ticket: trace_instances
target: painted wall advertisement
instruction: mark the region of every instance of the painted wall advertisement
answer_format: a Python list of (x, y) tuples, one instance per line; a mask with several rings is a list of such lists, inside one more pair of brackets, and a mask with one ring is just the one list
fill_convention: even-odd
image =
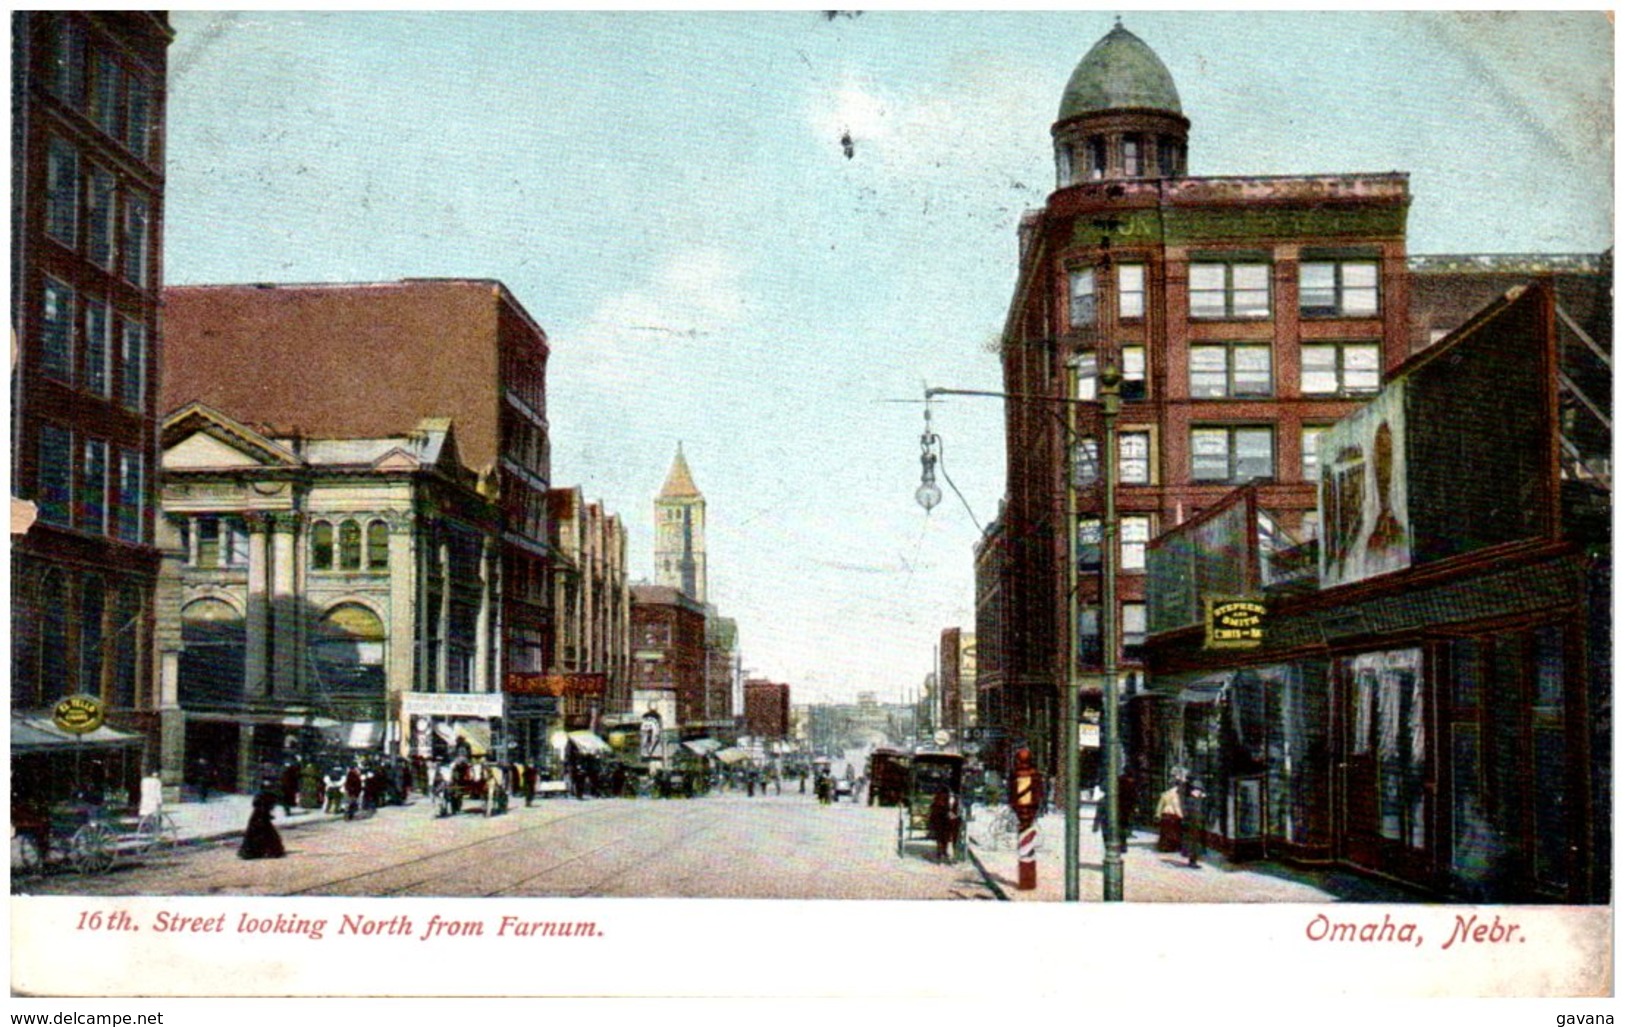
[(1329, 428), (1319, 440), (1321, 459), (1319, 505), (1322, 533), (1320, 552), (1320, 581), (1323, 588), (1354, 582), (1411, 566), (1411, 548), (1405, 455), (1404, 382), (1388, 385), (1370, 404)]

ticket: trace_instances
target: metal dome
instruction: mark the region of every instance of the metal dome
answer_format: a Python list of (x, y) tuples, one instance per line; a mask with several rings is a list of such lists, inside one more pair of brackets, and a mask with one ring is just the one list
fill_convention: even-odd
[(1076, 67), (1063, 94), (1057, 121), (1064, 121), (1081, 115), (1116, 109), (1154, 109), (1182, 115), (1179, 97), (1172, 77), (1161, 60), (1149, 46), (1119, 23), (1092, 47)]

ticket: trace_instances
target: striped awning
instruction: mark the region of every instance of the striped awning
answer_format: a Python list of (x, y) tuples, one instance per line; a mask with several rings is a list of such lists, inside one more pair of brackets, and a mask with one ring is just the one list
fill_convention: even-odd
[(597, 735), (589, 731), (574, 731), (567, 734), (568, 741), (574, 744), (579, 752), (591, 755), (611, 752), (609, 745)]
[(714, 754), (717, 759), (726, 764), (731, 765), (747, 762), (751, 759), (750, 754), (744, 750), (735, 747), (721, 749)]

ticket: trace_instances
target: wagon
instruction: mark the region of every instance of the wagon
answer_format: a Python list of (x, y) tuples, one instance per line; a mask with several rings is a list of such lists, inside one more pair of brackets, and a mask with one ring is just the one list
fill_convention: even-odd
[(11, 815), (11, 869), (14, 883), (46, 872), (52, 865), (62, 865), (82, 874), (107, 873), (119, 860), (145, 860), (165, 855), (179, 845), (179, 832), (172, 818), (161, 810), (139, 816), (113, 815), (94, 803), (57, 805), (43, 812), (35, 808), (13, 807)]
[(435, 777), (432, 793), (437, 816), (448, 816), (460, 813), (466, 804), (479, 804), (486, 816), (506, 812), (509, 804), (509, 793), (506, 774), (503, 767), (490, 763), (471, 763), (460, 760), (442, 767)]
[[(933, 800), (938, 792), (946, 789), (950, 795), (962, 797), (965, 758), (957, 752), (921, 752), (914, 754), (907, 764), (906, 788), (900, 804), (897, 832), (897, 854), (902, 856), (909, 841), (931, 839), (929, 817)], [(955, 858), (962, 856), (963, 836), (963, 830), (955, 841)]]

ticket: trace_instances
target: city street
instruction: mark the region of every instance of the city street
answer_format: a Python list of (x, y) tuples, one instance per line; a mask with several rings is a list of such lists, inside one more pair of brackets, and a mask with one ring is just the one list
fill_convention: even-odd
[(236, 856), (237, 836), (185, 847), (159, 861), (117, 867), (104, 876), (52, 875), (29, 884), (31, 894), (156, 895), (260, 895), (469, 897), (516, 896), (682, 898), (883, 899), (991, 899), (995, 897), (970, 861), (944, 866), (927, 859), (930, 844), (913, 841), (902, 859), (896, 853), (897, 810), (844, 803), (825, 806), (789, 787), (783, 794), (749, 797), (735, 791), (691, 800), (552, 799), (487, 818), (476, 812), (437, 819), (424, 799), (351, 822), (312, 813), (299, 813), (281, 834), (289, 854), (280, 860), (243, 861)]

